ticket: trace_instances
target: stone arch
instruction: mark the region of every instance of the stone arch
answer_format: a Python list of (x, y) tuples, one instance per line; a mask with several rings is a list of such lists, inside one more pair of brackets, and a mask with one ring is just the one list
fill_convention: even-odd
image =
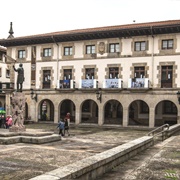
[(75, 105), (73, 101), (69, 99), (65, 99), (61, 101), (59, 105), (58, 112), (59, 110), (59, 120), (60, 118), (64, 119), (64, 118), (68, 112), (70, 113), (71, 117), (71, 122), (75, 122)]
[(161, 101), (156, 104), (155, 111), (155, 126), (160, 126), (167, 123), (170, 125), (177, 124), (177, 119), (178, 109), (175, 103), (170, 100), (163, 100)]
[(104, 124), (115, 124), (122, 125), (123, 115), (123, 109), (122, 105), (118, 100), (112, 99), (108, 101), (107, 101), (104, 106)]
[(129, 118), (128, 125), (141, 126), (149, 126), (149, 107), (147, 103), (145, 101), (141, 100), (134, 100), (134, 101), (130, 103), (128, 110), (129, 114)]
[(41, 116), (37, 119), (40, 121), (54, 121), (54, 105), (52, 101), (48, 99), (44, 99), (40, 101), (39, 106), (39, 116)]
[(80, 110), (81, 116), (81, 122), (84, 123), (93, 123), (98, 124), (98, 120), (99, 108), (97, 104), (94, 100), (90, 99), (87, 99), (81, 103), (80, 107), (81, 111)]

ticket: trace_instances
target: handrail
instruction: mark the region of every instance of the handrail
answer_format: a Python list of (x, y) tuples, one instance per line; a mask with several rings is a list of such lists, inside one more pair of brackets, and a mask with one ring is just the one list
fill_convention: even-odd
[(151, 131), (147, 134), (148, 136), (152, 135), (154, 137), (159, 136), (161, 133), (162, 136), (162, 140), (164, 140), (164, 136), (165, 136), (164, 132), (168, 131), (170, 126), (168, 125), (170, 124), (165, 124)]

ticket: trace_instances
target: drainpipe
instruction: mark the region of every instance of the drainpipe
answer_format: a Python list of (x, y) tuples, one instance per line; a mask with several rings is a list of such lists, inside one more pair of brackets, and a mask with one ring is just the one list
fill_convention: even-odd
[(53, 36), (52, 37), (52, 38), (54, 42), (57, 46), (57, 79), (56, 88), (59, 88), (59, 45), (55, 40)]
[(152, 62), (152, 79), (151, 86), (153, 89), (154, 85), (154, 80), (153, 76), (154, 72), (154, 38), (153, 31), (153, 27), (152, 26), (150, 27), (151, 29), (152, 43), (152, 54), (151, 52), (152, 56), (151, 54)]

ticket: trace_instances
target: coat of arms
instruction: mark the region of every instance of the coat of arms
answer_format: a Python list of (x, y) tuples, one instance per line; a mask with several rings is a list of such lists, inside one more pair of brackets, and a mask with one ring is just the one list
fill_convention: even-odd
[(105, 43), (104, 42), (100, 42), (98, 47), (99, 51), (99, 52), (101, 55), (105, 53)]

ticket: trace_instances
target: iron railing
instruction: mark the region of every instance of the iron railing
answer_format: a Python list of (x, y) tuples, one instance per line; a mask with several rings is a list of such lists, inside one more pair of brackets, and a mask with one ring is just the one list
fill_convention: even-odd
[(169, 129), (169, 124), (165, 124), (151, 131), (146, 135), (150, 136), (157, 137), (161, 136), (162, 137), (162, 141), (166, 139), (167, 137), (167, 132)]

